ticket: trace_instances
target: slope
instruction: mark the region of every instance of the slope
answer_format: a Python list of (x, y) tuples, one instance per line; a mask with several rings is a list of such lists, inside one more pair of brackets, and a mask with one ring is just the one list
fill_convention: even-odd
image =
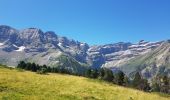
[(144, 77), (149, 78), (150, 78), (158, 74), (165, 74), (170, 75), (170, 41), (168, 40), (164, 42), (161, 45), (155, 49), (152, 50), (152, 51), (145, 54), (141, 56), (135, 58), (127, 62), (126, 64), (121, 67), (121, 69), (129, 75), (132, 76), (134, 72), (139, 71), (141, 72)]
[(118, 86), (108, 83), (102, 81), (89, 79), (81, 77), (73, 76), (69, 75), (53, 74), (45, 75), (41, 75), (34, 73), (25, 71), (25, 72), (13, 69), (9, 69), (2, 67), (0, 67), (0, 99), (5, 100), (84, 100), (99, 100), (97, 99), (104, 100), (169, 100), (170, 98), (169, 96), (161, 95), (154, 93), (145, 93), (141, 91), (136, 90), (122, 87)]

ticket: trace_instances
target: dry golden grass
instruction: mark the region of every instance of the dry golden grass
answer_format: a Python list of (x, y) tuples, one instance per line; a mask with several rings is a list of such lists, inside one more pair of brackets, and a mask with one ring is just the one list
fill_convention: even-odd
[(132, 89), (122, 87), (108, 83), (98, 80), (89, 79), (87, 78), (68, 75), (54, 74), (45, 75), (41, 75), (31, 72), (26, 72), (19, 71), (14, 69), (12, 70), (5, 68), (0, 68), (0, 99), (5, 100), (170, 100), (170, 96), (169, 98), (166, 94), (166, 97), (159, 94), (154, 93), (147, 93), (140, 91)]

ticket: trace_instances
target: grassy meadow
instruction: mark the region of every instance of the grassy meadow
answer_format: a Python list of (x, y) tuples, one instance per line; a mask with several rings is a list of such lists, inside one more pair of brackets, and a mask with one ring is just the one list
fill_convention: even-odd
[(170, 96), (156, 93), (147, 93), (140, 91), (128, 88), (122, 87), (98, 80), (89, 79), (87, 78), (69, 75), (55, 74), (42, 75), (31, 72), (5, 68), (4, 67), (0, 67), (0, 100), (170, 100)]

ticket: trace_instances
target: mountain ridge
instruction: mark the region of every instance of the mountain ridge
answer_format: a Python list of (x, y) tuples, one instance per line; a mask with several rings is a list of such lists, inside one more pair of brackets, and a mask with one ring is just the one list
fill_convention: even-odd
[[(60, 65), (58, 59), (64, 55), (72, 59), (79, 63), (76, 67), (80, 67), (81, 65), (85, 65), (84, 67), (100, 68), (101, 67), (111, 68), (115, 68), (119, 70), (122, 70), (123, 66), (133, 59), (135, 59), (140, 56), (145, 55), (154, 50), (162, 45), (165, 41), (151, 42), (146, 41), (142, 40), (135, 44), (134, 43), (126, 42), (121, 42), (110, 44), (100, 45), (96, 45), (90, 46), (86, 43), (81, 42), (73, 40), (74, 39), (68, 39), (67, 37), (63, 37), (59, 36), (52, 31), (43, 32), (41, 29), (35, 28), (29, 28), (21, 30), (18, 30), (11, 27), (10, 26), (0, 25), (0, 63), (5, 64), (11, 66), (16, 66), (18, 62), (22, 60), (30, 62), (35, 62), (41, 65), (45, 64), (51, 66), (56, 66)], [(73, 69), (71, 66), (69, 70)], [(131, 68), (127, 69), (127, 70), (131, 70)], [(125, 69), (124, 71), (127, 72)]]

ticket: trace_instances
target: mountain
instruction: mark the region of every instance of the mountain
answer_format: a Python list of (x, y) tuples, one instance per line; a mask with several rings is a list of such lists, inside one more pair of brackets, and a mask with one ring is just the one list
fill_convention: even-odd
[(146, 78), (151, 78), (155, 76), (156, 75), (161, 74), (165, 74), (169, 76), (170, 76), (170, 40), (166, 40), (168, 41), (163, 42), (160, 46), (145, 54), (137, 57), (128, 61), (127, 63), (121, 66), (121, 70), (122, 70), (128, 74), (128, 75), (133, 76), (133, 72), (140, 71), (143, 77), (144, 76)]
[[(161, 63), (169, 60), (169, 55), (167, 55), (168, 50), (165, 52), (165, 47), (168, 48), (168, 43), (164, 41), (150, 42), (142, 40), (135, 44), (127, 42), (128, 43), (122, 42), (103, 45), (98, 45), (90, 46), (86, 43), (84, 43), (63, 37), (59, 36), (54, 32), (50, 31), (44, 32), (40, 29), (34, 28), (29, 28), (21, 30), (18, 30), (6, 25), (0, 25), (0, 63), (5, 64), (9, 66), (16, 66), (19, 61), (23, 60), (29, 62), (33, 62), (37, 63), (41, 65), (45, 64), (54, 67), (65, 65), (63, 66), (73, 72), (80, 72), (89, 67), (96, 68), (105, 67), (110, 68), (114, 70), (120, 70), (124, 71), (128, 75), (130, 75), (137, 71), (141, 71), (144, 77), (148, 74), (145, 70), (151, 68), (150, 71), (155, 71), (152, 67), (147, 67), (152, 65), (151, 63), (156, 63), (157, 67), (160, 63), (163, 66), (167, 66), (168, 63)], [(158, 52), (159, 50), (159, 54), (164, 56), (158, 56), (156, 59), (162, 59), (160, 60), (153, 60), (155, 56), (153, 52)], [(150, 63), (147, 63), (149, 58)], [(144, 66), (147, 68), (141, 67), (138, 66)], [(149, 74), (152, 77), (150, 74), (154, 74), (151, 72)], [(165, 59), (164, 55), (167, 56)], [(164, 49), (159, 49), (163, 47)], [(156, 69), (157, 70), (160, 68)]]
[[(86, 57), (86, 52), (89, 47), (86, 43), (82, 43), (77, 41), (67, 39), (66, 37), (62, 37), (58, 36), (53, 32), (49, 31), (47, 32), (43, 32), (42, 30), (35, 28), (30, 28), (21, 30), (17, 30), (8, 26), (2, 25), (0, 27), (0, 63), (5, 64), (11, 66), (15, 66), (17, 65), (19, 61), (24, 60), (30, 62), (35, 62), (42, 65), (45, 64), (53, 67), (58, 66), (60, 65), (59, 60), (61, 57), (62, 59), (64, 54), (66, 60), (69, 56), (69, 59), (73, 59), (70, 61), (77, 63), (75, 67), (81, 68), (84, 65)], [(72, 67), (70, 67), (71, 71)], [(62, 62), (65, 63), (67, 62)]]
[[(147, 53), (148, 52), (149, 52), (159, 46), (162, 42), (163, 41), (159, 42), (147, 42), (143, 40), (140, 41), (140, 42), (136, 44), (128, 43), (124, 43), (122, 42), (114, 44), (110, 44), (101, 46), (94, 46), (90, 47), (90, 50), (89, 48), (88, 53), (93, 59), (95, 61), (99, 60), (99, 61), (95, 63), (102, 65), (100, 66), (110, 68), (115, 67), (117, 68), (125, 63), (131, 59), (136, 57)], [(104, 62), (101, 64), (99, 63)], [(100, 61), (99, 59), (100, 57)], [(101, 59), (102, 57), (102, 61)]]

